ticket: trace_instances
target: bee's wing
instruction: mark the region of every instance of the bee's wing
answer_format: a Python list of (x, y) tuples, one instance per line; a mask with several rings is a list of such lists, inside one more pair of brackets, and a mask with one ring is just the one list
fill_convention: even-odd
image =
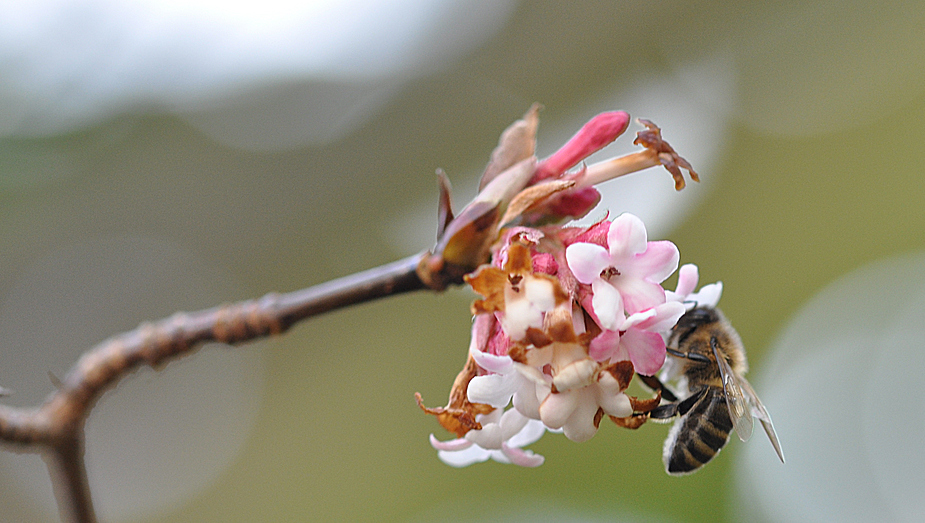
[(743, 379), (736, 374), (714, 346), (713, 351), (720, 372), (730, 417), (734, 428), (738, 436), (742, 441), (746, 441), (751, 437), (753, 426), (752, 411), (745, 393), (740, 383)]
[(742, 377), (738, 377), (738, 381), (748, 399), (751, 409), (752, 415), (760, 420), (764, 429), (768, 436), (770, 441), (782, 463), (785, 461), (781, 446), (773, 426), (771, 418), (768, 412), (747, 380)]

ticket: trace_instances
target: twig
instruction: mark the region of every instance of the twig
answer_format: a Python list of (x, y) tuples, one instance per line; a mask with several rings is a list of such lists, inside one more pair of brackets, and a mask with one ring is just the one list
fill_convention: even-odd
[(23, 409), (0, 405), (0, 441), (16, 445), (24, 452), (43, 452), (51, 474), (62, 519), (84, 523), (96, 520), (87, 480), (84, 462), (83, 427), (89, 412), (103, 392), (142, 365), (156, 367), (193, 352), (206, 342), (215, 341), (236, 344), (284, 332), (299, 321), (325, 312), (391, 295), (428, 288), (416, 272), (427, 252), (386, 265), (309, 288), (284, 294), (269, 294), (264, 297), (190, 313), (179, 313), (157, 322), (141, 324), (137, 329), (110, 338), (85, 353), (63, 379), (58, 388), (38, 409)]

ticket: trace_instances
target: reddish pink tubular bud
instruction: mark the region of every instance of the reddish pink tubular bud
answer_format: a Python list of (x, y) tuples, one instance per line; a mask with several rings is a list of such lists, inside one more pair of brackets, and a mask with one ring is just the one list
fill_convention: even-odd
[(544, 179), (558, 177), (568, 169), (576, 165), (582, 160), (612, 142), (627, 129), (630, 119), (629, 113), (621, 111), (613, 111), (599, 114), (586, 123), (562, 148), (540, 163), (528, 185), (534, 184)]

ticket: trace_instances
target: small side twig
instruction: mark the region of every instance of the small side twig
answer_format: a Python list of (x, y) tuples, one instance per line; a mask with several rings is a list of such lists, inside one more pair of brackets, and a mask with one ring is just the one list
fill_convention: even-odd
[(206, 342), (215, 341), (236, 344), (282, 333), (301, 320), (346, 306), (374, 300), (381, 297), (428, 288), (416, 272), (426, 252), (396, 262), (312, 287), (284, 294), (269, 294), (261, 298), (189, 313), (179, 313), (160, 321), (142, 324), (136, 329), (110, 338), (85, 353), (61, 381), (56, 391), (38, 408), (24, 409), (0, 405), (0, 441), (17, 446), (23, 452), (43, 452), (52, 477), (62, 519), (78, 522), (92, 522), (96, 519), (88, 485), (84, 461), (83, 428), (88, 414), (102, 393), (142, 365), (156, 367), (193, 352)]

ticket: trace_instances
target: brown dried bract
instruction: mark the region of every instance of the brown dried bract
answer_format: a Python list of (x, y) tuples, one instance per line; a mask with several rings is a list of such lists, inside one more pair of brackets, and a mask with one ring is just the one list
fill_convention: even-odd
[(651, 121), (644, 119), (637, 119), (646, 129), (638, 132), (633, 144), (640, 145), (654, 152), (663, 166), (671, 173), (675, 183), (675, 188), (679, 191), (686, 186), (681, 170), (682, 168), (688, 171), (690, 176), (693, 181), (699, 182), (699, 175), (693, 170), (691, 165), (683, 158), (666, 142), (662, 139), (660, 128)]
[(490, 406), (485, 404), (472, 403), (468, 401), (466, 393), (470, 381), (477, 374), (477, 366), (470, 354), (463, 369), (457, 376), (451, 390), (447, 406), (432, 408), (425, 407), (420, 393), (415, 393), (416, 402), (424, 412), (436, 416), (440, 424), (448, 431), (460, 438), (471, 430), (478, 430), (482, 428), (476, 420), (476, 415), (489, 413), (494, 409)]
[(653, 398), (642, 400), (632, 396), (628, 396), (631, 405), (634, 412), (631, 416), (621, 417), (608, 416), (617, 425), (621, 427), (635, 430), (644, 424), (649, 418), (648, 413), (660, 405), (661, 399), (661, 395), (660, 391), (656, 391), (656, 396)]
[(492, 180), (505, 170), (522, 160), (530, 157), (534, 154), (536, 134), (539, 122), (538, 114), (542, 107), (539, 103), (534, 103), (524, 116), (509, 126), (501, 135), (498, 145), (492, 153), (491, 158), (481, 178), (479, 188), (480, 192)]
[(617, 425), (623, 428), (627, 428), (633, 430), (637, 429), (641, 426), (648, 420), (648, 416), (644, 414), (634, 414), (627, 417), (622, 417), (609, 416), (612, 421)]

